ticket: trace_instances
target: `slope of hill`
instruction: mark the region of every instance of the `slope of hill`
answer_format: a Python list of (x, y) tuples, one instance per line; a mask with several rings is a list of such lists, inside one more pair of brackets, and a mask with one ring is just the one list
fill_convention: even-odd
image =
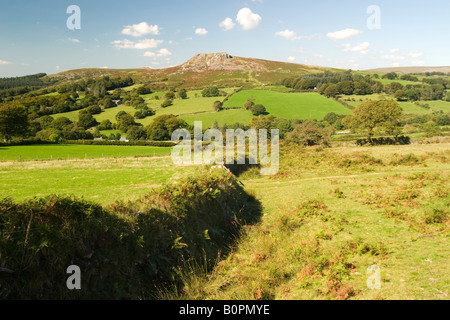
[(425, 67), (399, 67), (379, 68), (367, 70), (363, 70), (366, 72), (382, 73), (386, 73), (393, 72), (405, 74), (410, 73), (418, 73), (435, 72), (439, 72), (450, 73), (450, 66), (434, 67), (429, 67), (423, 66)]
[(159, 83), (163, 83), (170, 86), (179, 86), (187, 88), (199, 88), (212, 85), (223, 86), (237, 86), (261, 84), (275, 84), (290, 75), (301, 75), (301, 74), (322, 72), (326, 70), (338, 70), (328, 68), (250, 58), (236, 57), (224, 52), (218, 53), (208, 53), (198, 54), (186, 62), (178, 66), (162, 69), (152, 69), (148, 68), (134, 69), (84, 69), (72, 70), (49, 76), (50, 78), (54, 78), (62, 80), (71, 80), (80, 79), (86, 77), (92, 77), (121, 74), (124, 75), (130, 75), (135, 79), (144, 82)]

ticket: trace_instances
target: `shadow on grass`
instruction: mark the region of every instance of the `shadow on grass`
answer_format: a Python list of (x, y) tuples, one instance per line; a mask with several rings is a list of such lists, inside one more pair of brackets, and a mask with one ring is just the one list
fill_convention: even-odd
[[(225, 258), (242, 235), (243, 226), (259, 223), (262, 213), (262, 205), (255, 197), (247, 193), (237, 179), (225, 171), (201, 173), (177, 184), (170, 184), (150, 191), (148, 195), (135, 202), (118, 202), (108, 207), (76, 198), (56, 196), (16, 203), (9, 199), (0, 200), (0, 299), (21, 299), (46, 300), (109, 299), (118, 300), (159, 299), (162, 288), (180, 288), (183, 284), (182, 275), (189, 264), (197, 263), (209, 272), (221, 259)], [(79, 266), (81, 273), (81, 290), (68, 290), (67, 281), (71, 275), (66, 272), (70, 265)]]

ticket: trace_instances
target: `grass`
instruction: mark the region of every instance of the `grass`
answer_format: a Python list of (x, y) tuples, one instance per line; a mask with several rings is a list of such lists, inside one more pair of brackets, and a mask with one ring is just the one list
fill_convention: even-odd
[[(164, 92), (158, 92), (147, 95), (141, 95), (142, 98), (146, 99), (146, 104), (156, 112), (154, 116), (139, 120), (137, 118), (136, 122), (146, 126), (150, 124), (156, 116), (167, 114), (172, 114), (178, 116), (202, 113), (213, 112), (213, 102), (223, 100), (223, 97), (203, 98), (201, 94), (202, 90), (192, 90), (188, 92), (188, 99), (175, 99), (172, 106), (165, 108), (161, 108), (160, 106), (163, 101)], [(131, 106), (121, 105), (120, 106), (104, 110), (102, 113), (93, 116), (99, 123), (105, 120), (109, 120), (113, 123), (117, 122), (115, 116), (121, 111), (134, 115), (137, 110)], [(79, 110), (71, 112), (53, 115), (54, 118), (62, 117), (66, 117), (74, 122), (78, 121), (79, 115)], [(226, 88), (222, 90), (229, 94), (234, 92), (237, 88)], [(159, 100), (154, 99), (155, 96), (160, 96)], [(230, 120), (230, 125), (237, 121)]]
[[(282, 145), (279, 174), (269, 177), (260, 177), (257, 170), (244, 173), (240, 178), (247, 192), (260, 200), (264, 208), (261, 223), (244, 228), (244, 234), (228, 256), (219, 262), (211, 273), (200, 272), (202, 265), (194, 265), (185, 273), (181, 272), (185, 288), (175, 294), (167, 287), (162, 299), (225, 299), (236, 300), (281, 299), (390, 299), (448, 299), (450, 280), (448, 271), (450, 210), (448, 186), (450, 149), (448, 143), (401, 146), (318, 148), (302, 148)], [(173, 166), (169, 158), (153, 158), (88, 159), (51, 161), (9, 161), (0, 163), (0, 196), (20, 200), (52, 194), (73, 195), (108, 205), (117, 200), (136, 200), (150, 189), (170, 180), (180, 180), (198, 171), (198, 166)], [(381, 270), (381, 290), (368, 290), (366, 269), (376, 264)]]
[(193, 125), (195, 121), (203, 121), (203, 128), (211, 127), (217, 119), (218, 124), (221, 125), (227, 124), (230, 125), (234, 124), (238, 122), (246, 125), (250, 122), (253, 117), (250, 111), (244, 110), (224, 110), (219, 112), (214, 112), (202, 114), (188, 115), (183, 115), (179, 117), (184, 120), (189, 124)]
[(258, 90), (243, 90), (234, 95), (224, 104), (224, 108), (237, 107), (243, 108), (246, 101), (251, 97), (255, 104), (263, 104), (271, 115), (287, 119), (314, 119), (321, 120), (328, 113), (333, 112), (346, 115), (350, 114), (350, 110), (346, 108), (337, 102), (329, 99), (316, 93), (283, 93), (274, 91)]
[(188, 176), (194, 173), (196, 167), (187, 167), (177, 168), (170, 164), (170, 158), (127, 158), (111, 159), (46, 161), (8, 162), (0, 162), (0, 198), (10, 197), (16, 201), (20, 201), (35, 197), (43, 197), (54, 194), (80, 197), (103, 204), (110, 204), (118, 200), (134, 200), (146, 194), (149, 190), (170, 180)]
[[(287, 300), (340, 299), (373, 300), (448, 299), (450, 280), (447, 263), (449, 254), (449, 217), (448, 168), (449, 145), (431, 145), (363, 148), (345, 147), (334, 149), (303, 148), (283, 149), (279, 176), (263, 178), (254, 175), (242, 176), (243, 183), (263, 204), (264, 216), (260, 224), (246, 229), (246, 235), (226, 260), (220, 262), (211, 274), (196, 275), (186, 274), (184, 280), (186, 284), (184, 291), (163, 296), (167, 299)], [(367, 269), (376, 264), (381, 270), (381, 290), (370, 290), (367, 286)]]
[(0, 161), (36, 160), (65, 159), (82, 159), (86, 158), (91, 159), (121, 157), (126, 157), (145, 156), (149, 157), (154, 156), (165, 156), (170, 155), (171, 149), (169, 148), (138, 146), (122, 146), (68, 145), (33, 145), (31, 146), (22, 146), (0, 147)]
[[(431, 108), (429, 109), (424, 108), (414, 103), (408, 101), (404, 101), (398, 102), (403, 109), (404, 113), (409, 114), (415, 114), (419, 115), (428, 114), (434, 111), (439, 111), (450, 112), (450, 102), (439, 100), (435, 101), (419, 101), (420, 104), (424, 105), (428, 104)], [(374, 94), (370, 95), (342, 95), (340, 99), (352, 106), (355, 107), (364, 102), (370, 100), (390, 99), (395, 100), (395, 97), (385, 94)]]

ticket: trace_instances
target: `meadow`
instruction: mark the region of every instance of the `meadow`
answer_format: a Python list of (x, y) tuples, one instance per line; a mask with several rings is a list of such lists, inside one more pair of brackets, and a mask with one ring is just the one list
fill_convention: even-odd
[[(366, 148), (344, 147), (332, 149), (311, 148), (299, 149), (283, 148), (279, 175), (262, 179), (253, 172), (248, 172), (240, 177), (247, 190), (261, 201), (264, 208), (262, 222), (256, 226), (247, 226), (245, 234), (228, 258), (220, 262), (212, 273), (202, 273), (200, 265), (194, 265), (184, 276), (185, 286), (182, 292), (163, 294), (164, 299), (298, 300), (333, 299), (375, 300), (448, 299), (450, 282), (448, 262), (449, 250), (449, 173), (448, 162), (450, 153), (448, 144), (415, 146)], [(381, 290), (370, 290), (367, 285), (369, 267), (375, 265), (380, 268)]]
[[(250, 169), (239, 177), (246, 191), (261, 202), (263, 209), (261, 221), (256, 225), (244, 226), (242, 236), (227, 256), (220, 260), (212, 272), (205, 273), (202, 264), (192, 264), (180, 272), (184, 286), (182, 290), (172, 291), (170, 285), (160, 292), (161, 299), (239, 299), (248, 300), (345, 299), (448, 299), (450, 281), (448, 265), (449, 247), (449, 166), (450, 149), (448, 143), (422, 145), (365, 147), (307, 148), (281, 144), (280, 170), (276, 176), (261, 177), (257, 168)], [(135, 157), (132, 151), (129, 158), (112, 158), (44, 161), (0, 161), (1, 197), (9, 197), (18, 201), (51, 194), (72, 195), (106, 205), (118, 201), (137, 200), (161, 184), (181, 182), (199, 170), (199, 166), (174, 166), (169, 157), (145, 158)], [(381, 269), (381, 290), (367, 289), (367, 269), (375, 264)]]
[(0, 162), (0, 199), (9, 197), (16, 201), (21, 201), (37, 197), (43, 197), (54, 194), (65, 196), (74, 196), (97, 202), (101, 204), (110, 204), (118, 200), (135, 200), (149, 192), (149, 190), (159, 186), (169, 181), (186, 177), (195, 172), (195, 167), (176, 167), (172, 165), (168, 156), (152, 158), (109, 158), (42, 161)]
[(70, 145), (56, 144), (54, 145), (42, 145), (16, 146), (0, 147), (0, 161), (36, 160), (52, 160), (63, 159), (67, 160), (74, 159), (90, 159), (105, 158), (126, 157), (145, 156), (149, 157), (156, 156), (165, 156), (170, 155), (171, 148), (140, 146), (115, 146), (93, 145)]
[[(418, 101), (422, 105), (427, 105), (431, 108), (428, 109), (409, 101), (399, 101), (398, 103), (402, 108), (405, 114), (415, 114), (420, 115), (429, 114), (436, 111), (450, 112), (450, 102), (439, 100), (434, 101)], [(357, 95), (345, 95), (341, 96), (341, 100), (347, 103), (353, 107), (357, 106), (363, 102), (371, 100), (388, 99), (395, 100), (395, 97), (385, 94), (374, 94), (370, 95), (363, 95), (365, 96)]]
[(224, 104), (224, 108), (234, 108), (238, 107), (243, 108), (245, 103), (251, 98), (255, 104), (260, 104), (264, 105), (268, 113), (273, 116), (288, 119), (314, 119), (321, 120), (328, 113), (333, 112), (346, 115), (350, 114), (350, 110), (346, 108), (337, 102), (329, 99), (317, 93), (285, 93), (273, 91), (259, 90), (242, 90), (229, 98)]

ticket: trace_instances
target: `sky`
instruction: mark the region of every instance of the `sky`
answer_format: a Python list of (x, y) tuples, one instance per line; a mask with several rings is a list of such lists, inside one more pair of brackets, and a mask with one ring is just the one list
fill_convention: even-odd
[(53, 74), (67, 70), (87, 68), (106, 68), (119, 69), (147, 67), (157, 69), (182, 64), (198, 53), (226, 52), (233, 56), (246, 57), (338, 68), (358, 70), (397, 66), (450, 66), (450, 1), (436, 0), (421, 1), (411, 0), (323, 0), (317, 1), (289, 0), (166, 0), (162, 1), (144, 0), (109, 1), (101, 0), (0, 0), (0, 78), (39, 73)]

